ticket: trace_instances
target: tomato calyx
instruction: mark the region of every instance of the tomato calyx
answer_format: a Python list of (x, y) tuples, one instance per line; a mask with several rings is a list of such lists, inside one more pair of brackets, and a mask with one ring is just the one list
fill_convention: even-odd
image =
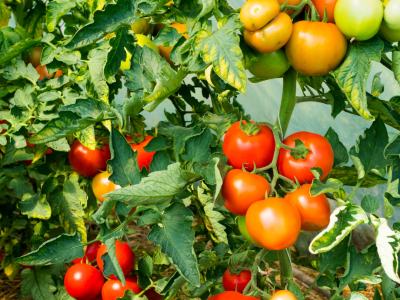
[[(317, 10), (311, 1), (307, 4), (311, 7), (311, 16), (307, 13), (306, 12), (305, 17), (306, 21), (315, 22), (320, 22), (320, 18), (319, 14)], [(325, 6), (324, 19), (322, 22), (326, 23), (328, 19), (328, 16), (327, 11)]]
[(259, 133), (261, 129), (259, 124), (256, 122), (252, 123), (244, 117), (244, 118), (246, 122), (245, 124), (241, 118), (240, 123), (240, 129), (249, 136), (253, 136), (258, 134)]
[(132, 141), (127, 142), (130, 144), (138, 144), (142, 143), (145, 139), (145, 135), (144, 133), (142, 134), (134, 133), (130, 135), (132, 137)]
[(297, 139), (295, 141), (295, 149), (297, 149), (297, 151), (295, 151), (291, 150), (290, 153), (291, 156), (296, 159), (306, 159), (307, 155), (311, 150), (307, 148), (301, 140)]

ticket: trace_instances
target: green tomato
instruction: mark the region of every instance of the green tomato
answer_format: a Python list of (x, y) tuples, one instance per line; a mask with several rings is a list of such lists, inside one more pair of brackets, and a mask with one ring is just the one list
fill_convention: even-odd
[(252, 64), (248, 69), (250, 73), (259, 78), (269, 80), (267, 79), (279, 78), (290, 68), (290, 64), (286, 56), (285, 52), (282, 48), (272, 53), (260, 53), (257, 61)]
[(253, 239), (248, 232), (246, 225), (246, 217), (244, 216), (238, 216), (238, 222), (239, 230), (244, 238), (251, 244), (257, 247), (261, 247), (260, 248), (262, 247), (256, 243)]
[(148, 18), (140, 18), (138, 21), (133, 24), (131, 24), (131, 27), (132, 31), (136, 34), (142, 34), (147, 35), (148, 32), (150, 28), (150, 19)]
[(336, 24), (342, 33), (349, 39), (355, 38), (356, 40), (361, 41), (367, 40), (371, 38), (379, 31), (383, 18), (383, 3), (379, 0), (338, 0), (335, 9), (334, 16)]
[(400, 30), (393, 30), (388, 27), (385, 21), (383, 21), (381, 26), (380, 31), (385, 38), (386, 39), (392, 43), (400, 41)]
[(386, 6), (384, 12), (384, 21), (385, 21), (388, 28), (394, 30), (400, 30), (400, 0), (390, 0)]

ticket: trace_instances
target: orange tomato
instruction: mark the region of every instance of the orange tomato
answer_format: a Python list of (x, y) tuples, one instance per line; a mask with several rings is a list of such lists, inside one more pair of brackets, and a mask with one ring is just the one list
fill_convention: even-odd
[(243, 6), (240, 13), (240, 21), (244, 24), (243, 27), (250, 31), (254, 31), (259, 29), (263, 27), (275, 17), (279, 14), (280, 10), (280, 4), (275, 0), (248, 0)]
[[(303, 1), (301, 0), (278, 0), (279, 5), (282, 5), (287, 2), (287, 5), (294, 6), (300, 5), (299, 4)], [(290, 15), (295, 11), (292, 9), (288, 9), (286, 13)], [(298, 13), (299, 13), (302, 11), (300, 10)]]
[(48, 74), (47, 67), (45, 66), (40, 65), (36, 67), (36, 70), (37, 72), (40, 76), (38, 80), (40, 81), (41, 80), (48, 76), (48, 79), (57, 78), (63, 75), (63, 72), (61, 70), (57, 70), (54, 76), (54, 73)]
[(319, 15), (319, 19), (321, 22), (324, 18), (325, 12), (325, 8), (328, 15), (328, 18), (327, 22), (330, 23), (335, 23), (334, 14), (335, 7), (338, 0), (311, 0), (315, 7)]
[[(159, 45), (158, 47), (160, 51), (160, 55), (167, 60), (168, 63), (172, 66), (174, 66), (174, 64), (172, 60), (170, 58), (170, 54), (173, 48), (174, 47), (166, 47)], [(168, 26), (175, 28), (178, 32), (179, 33), (183, 33), (187, 31), (187, 29), (186, 24), (175, 23)], [(187, 33), (186, 33), (182, 35), (187, 39), (188, 39), (188, 37)]]
[(115, 184), (111, 181), (109, 179), (109, 175), (110, 177), (111, 173), (103, 172), (105, 173), (100, 173), (95, 176), (92, 181), (92, 189), (95, 196), (99, 201), (103, 203), (106, 198), (102, 197), (104, 195), (117, 189), (121, 189), (121, 186)]
[(291, 35), (293, 27), (292, 21), (288, 14), (284, 13), (279, 13), (278, 16), (264, 27), (256, 31), (251, 32), (245, 29), (244, 32), (244, 38), (247, 44), (262, 53), (271, 53), (276, 51), (283, 47), (288, 41)]
[(270, 300), (296, 300), (296, 297), (290, 291), (282, 290), (281, 291), (277, 291)]

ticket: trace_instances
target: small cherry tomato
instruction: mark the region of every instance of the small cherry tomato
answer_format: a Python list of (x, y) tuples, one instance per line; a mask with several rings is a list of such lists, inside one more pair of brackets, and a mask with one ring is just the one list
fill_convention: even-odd
[(226, 291), (236, 291), (240, 293), (243, 293), (243, 291), (251, 279), (251, 271), (247, 270), (243, 270), (238, 274), (232, 274), (230, 273), (230, 269), (228, 268), (225, 272), (223, 276), (222, 281), (223, 286)]
[(269, 300), (296, 300), (296, 298), (291, 292), (284, 290), (280, 290), (282, 291), (276, 291), (272, 298)]
[(269, 250), (281, 250), (291, 247), (296, 241), (300, 232), (301, 224), (301, 220), (300, 215), (295, 206), (283, 199), (270, 197), (265, 200), (253, 203), (248, 210), (246, 216), (246, 227), (251, 237), (261, 246)]
[(69, 153), (69, 161), (71, 166), (75, 172), (82, 176), (87, 177), (93, 177), (101, 171), (105, 171), (107, 167), (107, 160), (111, 159), (111, 155), (108, 143), (104, 144), (101, 149), (96, 148), (94, 151), (86, 147), (77, 139), (76, 139), (71, 146), (71, 149)]
[(292, 193), (287, 194), (284, 199), (288, 201), (296, 207), (300, 215), (301, 219), (301, 229), (305, 231), (318, 231), (328, 226), (330, 219), (331, 212), (329, 203), (325, 195), (323, 194), (313, 197), (310, 194), (311, 184), (306, 184), (301, 187)]
[(225, 201), (225, 207), (234, 214), (244, 216), (251, 204), (257, 201), (264, 200), (267, 192), (267, 196), (270, 191), (270, 183), (262, 176), (246, 172), (239, 169), (232, 169), (225, 176), (221, 191)]
[(86, 250), (85, 253), (84, 257), (73, 260), (74, 265), (75, 264), (82, 263), (86, 263), (86, 259), (90, 263), (95, 260), (96, 260), (98, 250), (100, 249), (101, 243), (100, 241), (97, 241), (93, 243), (88, 245)]
[(140, 293), (142, 290), (138, 285), (136, 276), (132, 275), (125, 276), (126, 284), (124, 287), (121, 282), (120, 280), (114, 279), (109, 280), (104, 284), (102, 289), (101, 291), (102, 299), (105, 300), (115, 300), (118, 298), (123, 297), (124, 294), (126, 290), (131, 290), (136, 294)]
[[(150, 140), (154, 138), (153, 136), (145, 136), (144, 140), (140, 143), (139, 144), (131, 143), (130, 144), (132, 148), (132, 149), (138, 153), (137, 159), (140, 171), (143, 167), (146, 167), (149, 172), (149, 170), (150, 164), (155, 153), (155, 151), (151, 152), (144, 151), (144, 147), (150, 142)], [(132, 142), (133, 141), (132, 137), (128, 136), (126, 138), (128, 142)], [(140, 137), (140, 134), (137, 134), (138, 137)]]
[(283, 140), (283, 144), (293, 148), (295, 147), (295, 140), (298, 139), (304, 143), (305, 147), (310, 150), (305, 159), (300, 158), (296, 159), (292, 157), (289, 150), (282, 148), (280, 150), (277, 163), (278, 169), (280, 174), (294, 181), (297, 179), (300, 184), (311, 183), (315, 177), (310, 170), (310, 168), (318, 167), (321, 168), (323, 173), (320, 180), (322, 180), (328, 176), (333, 166), (334, 156), (332, 148), (329, 142), (322, 136), (314, 133), (304, 132), (298, 132), (289, 136)]
[[(335, 23), (334, 14), (335, 7), (338, 0), (311, 0), (315, 7), (319, 15), (319, 20), (322, 22), (324, 18), (325, 14), (325, 8), (328, 15), (327, 23)], [(312, 10), (308, 8), (309, 12)]]
[[(160, 45), (158, 47), (160, 51), (160, 55), (167, 60), (168, 63), (172, 66), (174, 66), (174, 62), (170, 59), (170, 54), (173, 48), (174, 47), (167, 47)], [(183, 33), (187, 31), (187, 29), (186, 24), (174, 23), (176, 24), (172, 24), (168, 27), (172, 27), (175, 28), (178, 32), (179, 33)], [(188, 36), (186, 32), (183, 36), (187, 39), (188, 39)]]
[(99, 201), (103, 203), (106, 198), (102, 197), (104, 195), (117, 189), (121, 189), (121, 186), (115, 184), (111, 181), (109, 179), (109, 175), (110, 177), (111, 173), (103, 172), (96, 175), (95, 176), (92, 181), (92, 189), (95, 196)]
[(64, 278), (64, 283), (66, 290), (70, 296), (78, 300), (92, 300), (96, 298), (100, 293), (102, 289), (104, 282), (104, 278), (100, 271), (94, 267), (90, 265), (86, 264), (76, 264), (69, 268)]
[[(253, 171), (254, 163), (258, 169), (267, 166), (272, 162), (276, 145), (272, 131), (267, 125), (260, 125), (260, 130), (257, 134), (250, 136), (241, 130), (240, 126), (240, 121), (232, 125), (226, 133), (223, 143), (223, 152), (228, 158), (228, 164), (232, 166), (236, 169), (241, 169), (244, 163), (246, 171)], [(246, 120), (242, 122), (246, 125)]]
[(253, 63), (248, 69), (250, 73), (258, 78), (269, 80), (270, 79), (282, 77), (285, 72), (290, 68), (290, 64), (283, 49), (280, 49), (272, 53), (260, 53), (258, 56), (258, 60)]
[(262, 53), (271, 53), (276, 51), (284, 46), (288, 41), (291, 35), (293, 27), (292, 21), (288, 14), (284, 13), (279, 13), (274, 19), (261, 29), (252, 32), (248, 30), (244, 29), (244, 38), (247, 44)]
[(256, 298), (251, 296), (245, 296), (235, 291), (227, 291), (217, 295), (218, 296), (214, 299), (219, 300), (260, 300), (260, 298)]
[[(133, 269), (135, 265), (135, 254), (127, 243), (122, 243), (118, 240), (116, 240), (115, 251), (117, 259), (119, 263), (124, 274), (125, 275), (129, 274)], [(107, 247), (104, 243), (100, 248), (97, 253), (97, 264), (100, 270), (103, 272), (103, 267), (104, 263), (100, 256), (104, 255), (107, 251)], [(115, 279), (116, 277), (112, 275), (108, 277)]]
[(30, 62), (34, 68), (38, 67), (41, 63), (42, 48), (40, 47), (35, 47), (32, 49), (33, 53), (32, 59), (28, 53), (27, 60), (27, 66)]
[(393, 43), (396, 42), (400, 41), (400, 30), (393, 30), (389, 28), (388, 27), (385, 21), (383, 21), (380, 28), (380, 31), (384, 37), (384, 38)]
[(248, 0), (241, 9), (240, 14), (240, 21), (244, 24), (243, 27), (250, 31), (255, 31), (263, 27), (279, 14), (280, 10), (280, 4), (275, 0)]
[(54, 73), (48, 74), (47, 67), (45, 66), (40, 65), (36, 67), (36, 70), (37, 72), (40, 76), (38, 80), (40, 81), (46, 77), (49, 79), (57, 78), (63, 75), (63, 73), (61, 70), (57, 70), (55, 74)]
[(238, 224), (239, 230), (242, 235), (248, 242), (254, 246), (261, 248), (262, 248), (260, 245), (255, 242), (248, 232), (246, 225), (246, 216), (238, 216)]

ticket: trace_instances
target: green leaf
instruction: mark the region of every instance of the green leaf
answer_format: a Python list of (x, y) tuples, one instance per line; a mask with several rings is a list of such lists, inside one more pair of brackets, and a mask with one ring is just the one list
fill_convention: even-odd
[(100, 49), (94, 49), (89, 52), (88, 59), (88, 64), (90, 77), (87, 82), (86, 86), (86, 90), (90, 96), (103, 102), (109, 105), (109, 87), (108, 87), (105, 75), (105, 68), (107, 61), (107, 51)]
[(361, 206), (363, 209), (365, 211), (369, 213), (373, 213), (378, 210), (379, 210), (380, 206), (378, 201), (374, 196), (367, 194), (362, 198), (361, 202)]
[(220, 78), (243, 93), (246, 91), (246, 74), (242, 60), (243, 58), (243, 54), (239, 46), (240, 40), (238, 36), (235, 32), (236, 27), (231, 24), (238, 22), (239, 14), (234, 14), (224, 18), (226, 18), (226, 24), (212, 33), (203, 29), (197, 32), (193, 46), (196, 55), (199, 54), (206, 64), (213, 64), (213, 69)]
[(164, 151), (159, 151), (155, 153), (150, 164), (149, 169), (150, 172), (163, 171), (168, 169), (168, 165), (170, 164), (170, 160), (167, 153)]
[(237, 121), (238, 121), (235, 115), (231, 114), (221, 115), (216, 115), (212, 113), (208, 112), (204, 115), (203, 120), (203, 122), (207, 125), (217, 133), (217, 139), (220, 140), (221, 138), (230, 127), (232, 125)]
[(168, 149), (170, 146), (167, 145), (166, 142), (165, 138), (161, 137), (154, 137), (154, 138), (150, 140), (150, 141), (144, 148), (145, 151), (148, 152), (159, 151)]
[(50, 206), (47, 201), (45, 195), (39, 196), (41, 195), (35, 195), (33, 196), (29, 194), (25, 194), (22, 198), (21, 202), (18, 203), (18, 207), (23, 215), (27, 215), (29, 219), (30, 218), (44, 219), (45, 220), (49, 219), (51, 215), (51, 210)]
[(396, 79), (399, 83), (400, 85), (400, 51), (393, 51), (392, 58), (392, 68), (394, 75)]
[(302, 292), (299, 286), (296, 285), (293, 281), (289, 281), (288, 287), (288, 291), (290, 291), (296, 298), (296, 300), (304, 300), (304, 297)]
[(366, 41), (350, 43), (345, 59), (341, 66), (332, 73), (337, 83), (346, 95), (348, 101), (361, 116), (368, 120), (374, 120), (374, 117), (370, 113), (367, 106), (366, 88), (368, 75), (371, 69), (371, 62), (374, 61), (379, 62), (381, 59), (381, 52), (384, 46), (383, 42), (377, 37), (371, 39)]
[(29, 182), (29, 178), (25, 177), (15, 177), (17, 178), (13, 178), (8, 184), (8, 187), (13, 189), (16, 195), (20, 198), (27, 194), (34, 195), (35, 193), (32, 186)]
[(86, 128), (75, 133), (76, 138), (80, 141), (80, 143), (91, 150), (95, 150), (96, 148), (96, 143), (94, 126), (92, 125), (90, 125), (90, 126)]
[(170, 8), (175, 14), (176, 19), (179, 23), (187, 25), (187, 29), (190, 33), (198, 20), (207, 14), (213, 9), (214, 5), (213, 1), (209, 0), (204, 0), (200, 1), (196, 0), (189, 0), (187, 1), (182, 1), (179, 6), (179, 10), (175, 9), (176, 8), (170, 5)]
[(103, 254), (101, 257), (104, 263), (104, 267), (103, 272), (105, 276), (116, 275), (117, 279), (121, 281), (124, 286), (125, 284), (125, 277), (117, 258), (116, 253), (116, 240), (113, 238), (105, 240), (105, 244), (107, 248), (107, 253)]
[(151, 83), (149, 79), (145, 76), (143, 72), (143, 68), (141, 64), (141, 58), (143, 51), (142, 47), (136, 45), (132, 54), (131, 62), (129, 70), (124, 70), (126, 83), (124, 84), (132, 91), (143, 90), (150, 91), (153, 87), (153, 83)]
[[(348, 165), (343, 167), (337, 167), (331, 170), (329, 177), (331, 178), (339, 179), (345, 186), (356, 186), (358, 181), (358, 174), (357, 169), (353, 166), (349, 167)], [(360, 187), (365, 188), (369, 188), (374, 187), (378, 184), (387, 184), (387, 179), (374, 173), (370, 172), (364, 179)]]
[(368, 298), (367, 298), (363, 295), (357, 292), (352, 292), (350, 296), (349, 300), (368, 300)]
[[(39, 38), (31, 39), (29, 38), (21, 41), (11, 46), (6, 53), (1, 56), (0, 61), (0, 65), (2, 65), (16, 57), (25, 51), (41, 43), (41, 37), (37, 37)], [(0, 14), (0, 18), (1, 20), (1, 16)], [(0, 4), (1, 6), (1, 1)]]
[(371, 93), (373, 97), (378, 98), (384, 91), (384, 85), (381, 80), (380, 75), (383, 72), (379, 72), (374, 75), (374, 76), (371, 89)]
[(45, 92), (39, 95), (38, 95), (37, 99), (42, 102), (47, 102), (56, 100), (60, 98), (61, 98), (61, 93), (56, 91), (47, 91), (49, 92)]
[(309, 249), (311, 253), (315, 254), (329, 251), (338, 244), (355, 228), (360, 224), (364, 223), (368, 225), (368, 218), (364, 211), (359, 207), (350, 203), (341, 203), (332, 213), (330, 218), (330, 222), (328, 226), (322, 231), (317, 235), (311, 243)]
[(36, 71), (30, 63), (27, 67), (24, 62), (20, 60), (16, 60), (11, 62), (11, 65), (9, 65), (2, 69), (0, 69), (0, 74), (3, 74), (3, 77), (8, 80), (16, 80), (21, 78), (25, 78), (29, 80), (33, 85), (36, 85), (36, 82), (39, 78), (40, 76)]
[(333, 167), (335, 167), (347, 164), (348, 160), (349, 160), (349, 156), (345, 147), (341, 142), (337, 133), (330, 127), (324, 137), (328, 140), (333, 150), (334, 156), (334, 162)]
[(64, 51), (60, 53), (55, 56), (58, 61), (66, 63), (68, 65), (73, 65), (77, 63), (81, 58), (81, 54), (80, 52), (76, 50), (77, 51)]
[(47, 27), (49, 31), (49, 32), (53, 32), (56, 28), (59, 22), (59, 19), (64, 15), (72, 8), (76, 7), (76, 2), (73, 0), (56, 0), (49, 3), (46, 8), (47, 9), (46, 20)]
[(138, 264), (138, 268), (143, 275), (146, 276), (151, 277), (153, 272), (153, 261), (151, 257), (147, 255), (145, 255), (139, 260)]
[(177, 29), (173, 27), (166, 27), (159, 31), (157, 35), (153, 40), (153, 43), (158, 46), (160, 45), (166, 47), (171, 47), (175, 46), (175, 45), (181, 37), (183, 33), (178, 33)]
[(11, 17), (11, 11), (10, 9), (3, 0), (0, 0), (0, 28), (1, 28), (8, 25), (9, 21), (9, 20)]
[(153, 226), (147, 238), (161, 248), (161, 251), (171, 259), (174, 266), (181, 275), (189, 282), (196, 286), (200, 286), (200, 275), (193, 246), (195, 238), (194, 232), (191, 228), (193, 220), (193, 212), (182, 204), (178, 203), (173, 203), (167, 208), (165, 210), (162, 216), (161, 224)]
[(207, 163), (208, 158), (211, 154), (210, 144), (214, 140), (210, 129), (207, 127), (199, 134), (191, 137), (186, 141), (185, 146), (185, 151), (183, 155), (182, 153), (182, 158), (186, 161), (190, 161), (194, 163)]
[(324, 183), (319, 180), (320, 179), (314, 178), (312, 182), (312, 185), (310, 189), (310, 195), (313, 197), (318, 196), (318, 195), (330, 192), (335, 192), (339, 191), (339, 188), (344, 185), (343, 184), (340, 180), (336, 179), (330, 178)]
[(107, 63), (105, 67), (104, 72), (106, 77), (110, 82), (110, 80), (120, 68), (122, 61), (127, 61), (127, 53), (125, 49), (126, 48), (133, 44), (133, 36), (129, 35), (125, 27), (121, 27), (116, 34), (117, 35), (110, 40), (110, 44), (113, 48), (108, 52), (107, 59)]
[(98, 10), (94, 13), (93, 22), (84, 26), (79, 30), (77, 32), (72, 39), (66, 46), (68, 48), (80, 48), (91, 44), (106, 36), (107, 34), (116, 32), (121, 27), (124, 25), (129, 25), (135, 23), (139, 18), (139, 16), (135, 16), (136, 12), (135, 3), (133, 0), (120, 0), (115, 4), (108, 4), (104, 10)]
[(24, 295), (32, 295), (33, 299), (38, 300), (56, 300), (54, 293), (57, 289), (51, 275), (46, 267), (36, 268), (32, 270), (27, 269), (20, 275), (24, 279), (21, 286), (21, 293)]

